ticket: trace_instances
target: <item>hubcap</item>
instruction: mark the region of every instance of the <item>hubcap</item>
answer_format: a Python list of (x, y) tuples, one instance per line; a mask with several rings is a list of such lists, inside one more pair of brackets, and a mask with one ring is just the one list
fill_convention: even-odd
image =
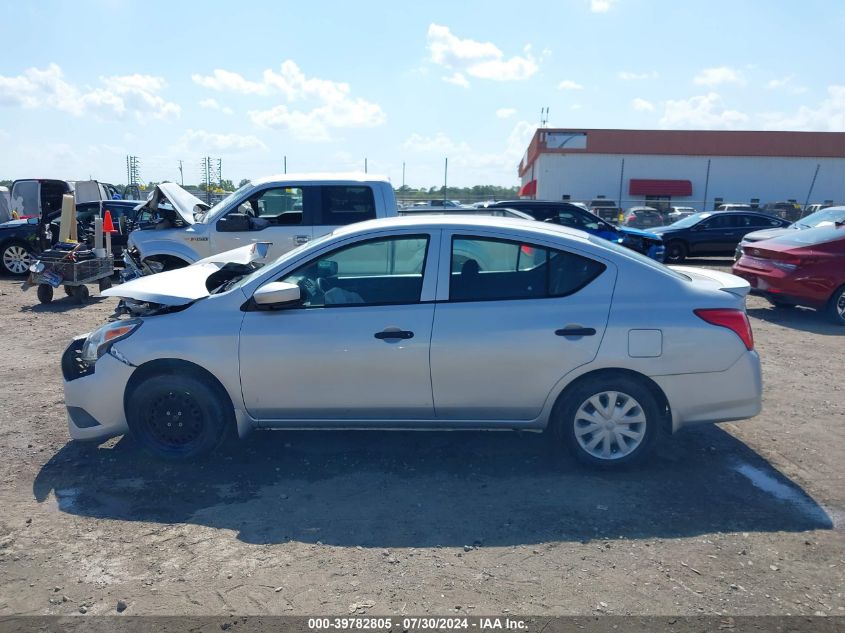
[(193, 396), (186, 392), (169, 392), (155, 399), (146, 414), (146, 425), (154, 439), (161, 444), (170, 448), (182, 448), (195, 441), (200, 437), (204, 428), (204, 423), (202, 412)]
[(838, 298), (836, 304), (836, 308), (839, 318), (845, 320), (845, 292), (842, 292)]
[(9, 271), (15, 274), (22, 274), (27, 271), (31, 263), (31, 257), (29, 253), (24, 247), (17, 245), (11, 245), (6, 248), (3, 253), (3, 264)]
[(647, 420), (641, 406), (633, 397), (621, 392), (605, 391), (592, 396), (582, 403), (575, 414), (574, 425), (575, 437), (582, 449), (595, 458), (606, 460), (619, 459), (633, 452), (642, 442), (645, 436)]

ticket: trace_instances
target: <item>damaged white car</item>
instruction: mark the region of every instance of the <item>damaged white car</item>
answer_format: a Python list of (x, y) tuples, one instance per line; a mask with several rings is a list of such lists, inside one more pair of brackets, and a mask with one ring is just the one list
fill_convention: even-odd
[(134, 280), (104, 293), (125, 298), (120, 310), (128, 315), (74, 341), (61, 358), (69, 428), (72, 438), (98, 440), (130, 432), (147, 451), (164, 458), (190, 458), (212, 450), (227, 437), (257, 429), (476, 429), (553, 430), (552, 440), (566, 445), (584, 462), (611, 467), (647, 456), (662, 430), (673, 431), (692, 424), (749, 418), (760, 411), (762, 389), (760, 367), (744, 305), (749, 283), (729, 274), (703, 269), (670, 269), (635, 252), (585, 233), (546, 223), (490, 217), (432, 216), (377, 220), (339, 229), (260, 268), (264, 244), (208, 258), (188, 267)]

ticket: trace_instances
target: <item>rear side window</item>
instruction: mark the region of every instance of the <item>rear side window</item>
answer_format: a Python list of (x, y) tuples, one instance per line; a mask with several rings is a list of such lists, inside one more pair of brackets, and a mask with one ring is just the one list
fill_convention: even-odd
[(322, 186), (321, 191), (321, 205), (320, 224), (332, 226), (337, 225), (346, 225), (376, 218), (375, 202), (373, 191), (369, 186)]
[(585, 257), (562, 251), (513, 241), (464, 237), (454, 237), (452, 244), (452, 254), (449, 297), (451, 301), (471, 301), (529, 299), (566, 296), (583, 288), (605, 270), (605, 265)]

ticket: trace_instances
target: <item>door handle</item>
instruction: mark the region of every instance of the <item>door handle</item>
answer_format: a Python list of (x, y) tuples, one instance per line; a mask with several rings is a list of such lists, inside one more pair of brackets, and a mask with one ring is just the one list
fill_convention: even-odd
[(407, 331), (395, 329), (387, 329), (380, 332), (375, 333), (374, 337), (381, 340), (398, 339), (410, 339), (414, 337), (414, 333), (411, 331)]
[(594, 328), (578, 327), (566, 327), (568, 328), (559, 329), (554, 332), (558, 336), (592, 336), (596, 334), (596, 330)]
[(310, 237), (306, 235), (298, 235), (294, 237), (294, 242), (297, 244), (301, 245), (307, 243), (310, 239)]

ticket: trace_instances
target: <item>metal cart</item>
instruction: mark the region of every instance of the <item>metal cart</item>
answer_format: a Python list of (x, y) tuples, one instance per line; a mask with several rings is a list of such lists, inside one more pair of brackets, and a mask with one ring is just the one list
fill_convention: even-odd
[(79, 261), (71, 261), (70, 254), (43, 256), (31, 266), (32, 273), (30, 282), (37, 285), (37, 296), (40, 302), (46, 304), (52, 301), (55, 287), (63, 286), (66, 294), (73, 297), (80, 304), (85, 303), (90, 295), (86, 283), (98, 282), (100, 291), (112, 287), (111, 278), (114, 272), (114, 262), (112, 256), (101, 257)]

